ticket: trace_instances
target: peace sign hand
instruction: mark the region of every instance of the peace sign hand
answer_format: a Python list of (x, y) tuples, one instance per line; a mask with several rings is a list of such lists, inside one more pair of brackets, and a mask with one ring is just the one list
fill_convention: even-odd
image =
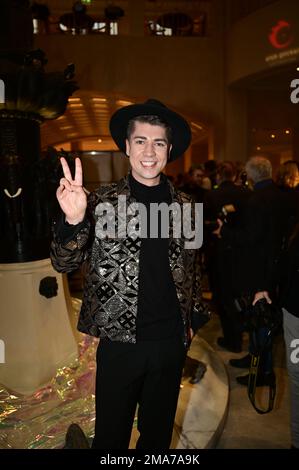
[(60, 181), (60, 185), (57, 190), (56, 195), (58, 201), (63, 212), (64, 212), (66, 221), (70, 224), (75, 225), (79, 223), (84, 219), (87, 206), (87, 197), (82, 185), (83, 178), (81, 162), (79, 158), (75, 158), (75, 176), (73, 180), (71, 172), (66, 160), (62, 157), (60, 160), (63, 169), (64, 177)]

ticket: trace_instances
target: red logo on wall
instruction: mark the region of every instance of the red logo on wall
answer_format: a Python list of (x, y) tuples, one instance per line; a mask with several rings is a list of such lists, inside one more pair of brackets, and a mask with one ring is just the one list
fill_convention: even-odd
[(290, 46), (290, 45), (293, 41), (294, 38), (291, 29), (291, 24), (284, 20), (279, 20), (276, 25), (272, 27), (271, 32), (268, 36), (269, 41), (274, 48), (279, 49), (284, 49)]

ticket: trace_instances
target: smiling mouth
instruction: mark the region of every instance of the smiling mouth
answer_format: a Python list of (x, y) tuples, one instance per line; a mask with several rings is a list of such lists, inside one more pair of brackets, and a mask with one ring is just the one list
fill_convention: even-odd
[(153, 168), (156, 164), (158, 162), (154, 161), (142, 161), (140, 162), (143, 167), (148, 168)]

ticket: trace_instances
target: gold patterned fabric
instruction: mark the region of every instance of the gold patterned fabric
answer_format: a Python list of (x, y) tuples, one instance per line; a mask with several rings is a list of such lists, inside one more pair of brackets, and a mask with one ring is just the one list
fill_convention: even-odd
[[(119, 221), (117, 217), (118, 196), (122, 195), (126, 196), (126, 207), (137, 201), (131, 195), (127, 176), (116, 183), (103, 186), (88, 195), (88, 216), (85, 223), (72, 239), (66, 243), (61, 240), (57, 228), (57, 221), (53, 225), (53, 240), (51, 244), (51, 258), (54, 268), (59, 272), (71, 272), (83, 264), (84, 287), (83, 301), (78, 324), (79, 331), (101, 338), (107, 337), (113, 341), (136, 343), (136, 322), (138, 293), (139, 259), (141, 243), (141, 238), (111, 238), (101, 239), (97, 234), (97, 225), (99, 221), (98, 208), (100, 203), (109, 202), (115, 209), (116, 234)], [(169, 261), (179, 302), (184, 328), (184, 336), (183, 340), (186, 348), (190, 345), (190, 330), (191, 314), (201, 309), (200, 269), (196, 262), (198, 250), (184, 248), (185, 238), (174, 238), (172, 233), (173, 223), (173, 215), (170, 210), (170, 220)], [(174, 188), (168, 180), (172, 201), (180, 205), (192, 202), (190, 197)]]

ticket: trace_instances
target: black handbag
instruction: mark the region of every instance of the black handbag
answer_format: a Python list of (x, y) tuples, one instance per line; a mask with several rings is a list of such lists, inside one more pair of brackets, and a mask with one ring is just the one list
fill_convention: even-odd
[[(257, 407), (255, 397), (256, 385), (259, 369), (261, 353), (271, 346), (273, 333), (282, 325), (282, 310), (274, 303), (270, 304), (263, 298), (256, 302), (254, 306), (252, 304), (252, 296), (246, 296), (235, 300), (235, 304), (239, 312), (243, 314), (245, 327), (249, 332), (251, 336), (253, 349), (251, 352), (252, 357), (249, 372), (249, 377), (247, 391), (250, 402), (256, 411), (260, 414), (265, 414), (269, 412), (273, 409), (276, 393), (276, 381), (274, 372), (270, 384), (269, 382), (268, 406), (265, 410)], [(268, 332), (265, 336), (262, 341), (259, 336), (259, 332), (262, 328)]]
[[(249, 295), (248, 296), (244, 296), (235, 300), (235, 304), (237, 309), (242, 315), (243, 320), (245, 328), (249, 331), (256, 331), (262, 328), (267, 328), (270, 332), (270, 336), (281, 326), (282, 322), (282, 310), (276, 303), (269, 304), (264, 297), (255, 303), (254, 307), (252, 304), (253, 297)], [(262, 345), (255, 344), (256, 353), (261, 349)]]

